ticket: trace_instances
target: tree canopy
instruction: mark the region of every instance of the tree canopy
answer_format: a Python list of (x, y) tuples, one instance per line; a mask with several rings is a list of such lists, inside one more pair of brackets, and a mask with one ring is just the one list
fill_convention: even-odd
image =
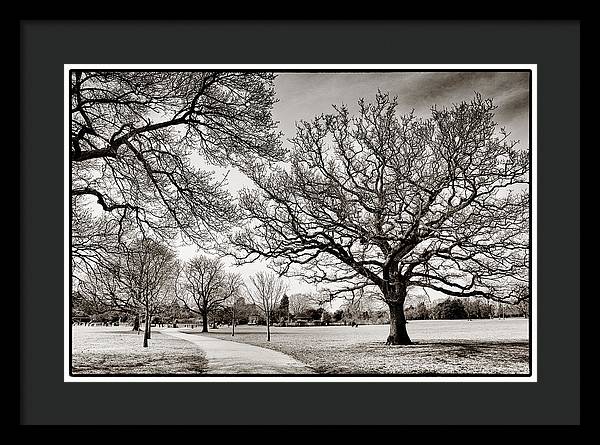
[(409, 287), (429, 288), (456, 297), (483, 297), (500, 301), (511, 301), (523, 298), (522, 286), (528, 284), (529, 240), (529, 197), (528, 190), (529, 152), (516, 148), (517, 142), (509, 140), (509, 133), (494, 122), (494, 102), (477, 94), (472, 100), (446, 107), (432, 107), (430, 118), (419, 118), (413, 113), (397, 116), (397, 99), (379, 92), (372, 104), (360, 99), (357, 116), (351, 116), (347, 106), (336, 106), (333, 113), (320, 115), (311, 121), (300, 121), (293, 139), (289, 165), (258, 165), (249, 173), (259, 190), (243, 190), (240, 196), (240, 204), (246, 219), (244, 227), (231, 237), (239, 263), (268, 257), (280, 273), (299, 275), (312, 282), (348, 284), (332, 292), (338, 293), (373, 285), (389, 306), (402, 307)]
[(199, 243), (208, 239), (211, 233), (226, 229), (235, 219), (236, 214), (228, 191), (223, 187), (224, 179), (218, 179), (211, 172), (198, 167), (198, 160), (221, 166), (234, 165), (242, 169), (255, 158), (275, 160), (283, 156), (271, 109), (276, 100), (273, 86), (274, 74), (254, 72), (224, 72), (88, 71), (72, 70), (70, 76), (70, 146), (73, 237), (76, 241), (73, 246), (73, 257), (88, 261), (96, 251), (98, 235), (107, 244), (109, 234), (118, 240), (130, 230), (165, 241), (179, 236), (189, 242)]
[(182, 302), (185, 308), (193, 313), (203, 316), (203, 331), (208, 333), (208, 317), (224, 306), (228, 300), (237, 297), (242, 286), (242, 281), (240, 276), (234, 273), (226, 271), (224, 265), (220, 259), (199, 255), (186, 262), (180, 272), (176, 290), (178, 300)]

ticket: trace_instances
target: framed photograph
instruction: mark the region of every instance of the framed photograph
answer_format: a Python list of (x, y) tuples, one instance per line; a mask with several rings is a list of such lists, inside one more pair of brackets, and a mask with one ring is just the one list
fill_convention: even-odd
[[(473, 58), (479, 43), (468, 23), (451, 23), (453, 53), (431, 52), (427, 38), (400, 59), (382, 49), (377, 62), (344, 46), (335, 57), (315, 44), (328, 35), (345, 35), (352, 42), (357, 29), (370, 31), (361, 43), (402, 40), (402, 36), (444, 34), (442, 23), (392, 22), (337, 23), (293, 22), (282, 39), (253, 22), (188, 22), (174, 26), (166, 22), (60, 23), (23, 22), (23, 131), (24, 213), (28, 228), (23, 237), (26, 282), (22, 294), (22, 423), (359, 424), (402, 424), (579, 423), (579, 287), (578, 200), (560, 200), (564, 210), (547, 223), (545, 202), (579, 194), (579, 23), (557, 23), (552, 39), (560, 37), (565, 53), (560, 65), (538, 38), (550, 28), (508, 21), (509, 35), (489, 24), (486, 45), (501, 44), (507, 50), (494, 61)], [(199, 40), (223, 30), (252, 38), (236, 46), (217, 40), (203, 56), (191, 56), (191, 45), (180, 45), (177, 52), (130, 53), (142, 35), (159, 48), (186, 35)], [(275, 50), (244, 52), (250, 41), (306, 46), (290, 64), (264, 59)], [(544, 260), (553, 226), (573, 225), (572, 238), (552, 242), (561, 255), (560, 280), (547, 281), (557, 266)], [(551, 100), (572, 111), (557, 134), (546, 104), (558, 81), (563, 87)], [(125, 399), (171, 406), (169, 414), (127, 411), (121, 401)], [(570, 342), (561, 359), (546, 353), (555, 341)], [(430, 406), (426, 420), (402, 401), (408, 397), (419, 406)], [(75, 409), (83, 393), (96, 401), (89, 412)], [(487, 407), (465, 417), (454, 407), (473, 404)], [(41, 113), (32, 103), (41, 98), (58, 113)], [(224, 419), (219, 413), (237, 399), (241, 408)], [(45, 410), (45, 401), (60, 395), (61, 409)], [(80, 57), (79, 44), (93, 49), (94, 59)], [(369, 413), (350, 409), (353, 403), (375, 406)], [(266, 422), (259, 412), (280, 403)], [(558, 171), (563, 179), (559, 185), (546, 179)], [(254, 410), (242, 409), (243, 401), (253, 400)], [(83, 41), (74, 37), (86, 25)], [(33, 192), (42, 180), (44, 193)]]
[(65, 357), (69, 357), (67, 381), (112, 381), (117, 377), (131, 381), (232, 381), (382, 381), (455, 381), (536, 381), (535, 287), (530, 277), (535, 255), (535, 153), (535, 111), (536, 65), (304, 65), (140, 65), (65, 65), (65, 131), (69, 133), (65, 227), (69, 232), (65, 269), (71, 269), (71, 292), (65, 302), (69, 335), (65, 340)]

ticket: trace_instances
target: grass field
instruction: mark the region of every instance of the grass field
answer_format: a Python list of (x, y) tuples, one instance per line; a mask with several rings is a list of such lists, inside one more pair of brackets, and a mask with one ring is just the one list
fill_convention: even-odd
[(175, 375), (182, 374), (194, 374), (203, 373), (207, 367), (207, 361), (202, 351), (192, 343), (165, 335), (153, 330), (148, 349), (142, 347), (143, 333), (138, 334), (131, 331), (131, 326), (117, 327), (100, 327), (72, 326), (72, 375), (91, 374), (169, 374)]
[(272, 342), (266, 342), (266, 328), (262, 326), (237, 326), (235, 337), (231, 337), (231, 328), (220, 328), (203, 335), (252, 344), (286, 353), (310, 366), (317, 372), (325, 374), (412, 374), (430, 375), (451, 374), (529, 374), (529, 363), (528, 320), (522, 319), (490, 320), (460, 320), (410, 321), (407, 328), (414, 344), (407, 346), (386, 346), (384, 343), (390, 327), (386, 325), (369, 326), (365, 325), (355, 328), (343, 326), (325, 327), (272, 327)]

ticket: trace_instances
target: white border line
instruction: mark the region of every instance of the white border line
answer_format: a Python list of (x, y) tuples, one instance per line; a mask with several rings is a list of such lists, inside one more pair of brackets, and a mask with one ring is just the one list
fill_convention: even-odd
[(70, 253), (71, 242), (70, 237), (70, 184), (71, 180), (70, 175), (70, 141), (69, 137), (70, 131), (70, 89), (69, 66), (65, 64), (64, 69), (64, 150), (63, 156), (64, 160), (63, 172), (64, 178), (64, 270), (64, 290), (65, 294), (64, 299), (64, 349), (63, 353), (64, 357), (64, 381), (76, 381), (69, 375), (70, 365), (70, 333), (71, 329), (70, 310), (71, 282)]
[(537, 271), (537, 167), (538, 148), (537, 141), (537, 65), (530, 65), (531, 73), (531, 89), (530, 93), (531, 101), (530, 133), (531, 137), (531, 147), (529, 147), (531, 155), (531, 199), (530, 203), (531, 207), (531, 237), (530, 241), (531, 245), (531, 280), (530, 284), (531, 300), (531, 336), (530, 340), (531, 348), (531, 381), (537, 382), (537, 373), (538, 369), (537, 364), (538, 355), (537, 348), (537, 318), (538, 314), (537, 309), (537, 280), (538, 278)]
[[(64, 238), (65, 242), (64, 259), (64, 287), (65, 291), (64, 308), (64, 382), (380, 382), (537, 382), (537, 64), (64, 64), (64, 71), (64, 192)], [(395, 70), (409, 70), (420, 69), (424, 71), (445, 69), (486, 70), (526, 69), (531, 71), (531, 139), (531, 193), (531, 254), (532, 258), (531, 283), (531, 367), (531, 376), (518, 377), (492, 376), (478, 377), (472, 376), (442, 377), (379, 376), (367, 377), (345, 376), (326, 377), (281, 376), (276, 377), (262, 376), (251, 377), (245, 376), (179, 376), (165, 377), (149, 376), (121, 377), (117, 376), (75, 377), (69, 375), (70, 339), (70, 325), (69, 300), (71, 283), (69, 254), (70, 244), (69, 218), (70, 198), (68, 191), (70, 187), (69, 168), (69, 111), (70, 107), (69, 92), (69, 73), (71, 69), (211, 69), (233, 70), (238, 69), (255, 69), (272, 71), (288, 69), (306, 70), (310, 69), (335, 70), (353, 69), (376, 70), (382, 69)]]

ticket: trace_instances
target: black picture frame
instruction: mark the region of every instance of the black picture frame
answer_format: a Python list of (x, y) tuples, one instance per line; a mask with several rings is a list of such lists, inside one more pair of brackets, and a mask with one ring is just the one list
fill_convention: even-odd
[[(467, 424), (573, 424), (579, 423), (580, 377), (579, 286), (580, 26), (579, 22), (495, 22), (393, 21), (335, 22), (297, 21), (261, 22), (239, 21), (170, 22), (116, 21), (22, 21), (20, 25), (21, 129), (21, 306), (20, 419), (23, 424)], [(338, 63), (465, 64), (536, 63), (538, 68), (538, 263), (538, 383), (422, 383), (308, 382), (246, 383), (238, 382), (212, 383), (64, 383), (63, 305), (65, 289), (64, 250), (64, 98), (63, 65), (67, 63)], [(126, 399), (142, 406), (158, 402), (169, 410), (132, 410)], [(251, 402), (252, 409), (231, 410), (232, 398)], [(264, 411), (281, 399), (285, 409)], [(392, 42), (412, 42), (396, 52)]]

